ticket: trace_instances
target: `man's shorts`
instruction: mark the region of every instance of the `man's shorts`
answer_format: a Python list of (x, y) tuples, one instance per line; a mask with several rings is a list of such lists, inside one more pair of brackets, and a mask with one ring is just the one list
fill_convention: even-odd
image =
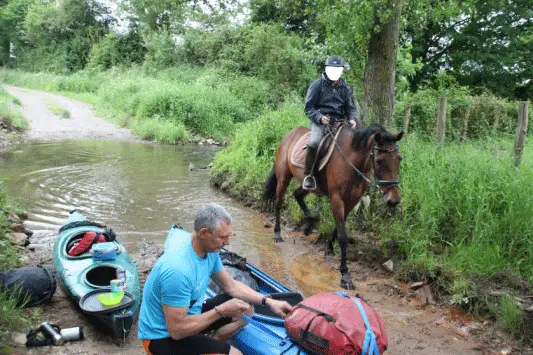
[[(231, 323), (232, 319), (229, 317), (222, 317), (204, 330), (201, 333), (177, 340), (168, 337), (168, 338), (153, 340), (142, 340), (145, 351), (150, 355), (169, 355), (173, 354), (186, 355), (229, 354), (230, 350), (230, 345), (225, 342), (216, 340), (206, 335), (215, 330), (217, 330), (223, 326)], [(202, 306), (202, 313), (206, 312), (223, 303), (232, 298), (230, 296), (222, 294), (210, 299), (206, 300)]]

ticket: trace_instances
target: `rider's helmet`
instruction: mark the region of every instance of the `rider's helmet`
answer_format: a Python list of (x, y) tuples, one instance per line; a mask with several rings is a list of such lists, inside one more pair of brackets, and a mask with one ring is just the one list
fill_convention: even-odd
[(337, 81), (339, 79), (343, 72), (345, 66), (345, 62), (344, 61), (340, 56), (334, 55), (333, 56), (329, 56), (326, 60), (325, 65), (325, 71), (326, 75), (329, 79), (333, 81)]
[(326, 68), (327, 66), (336, 67), (340, 67), (344, 68), (345, 64), (343, 59), (339, 56), (338, 55), (335, 55), (327, 57), (325, 64)]

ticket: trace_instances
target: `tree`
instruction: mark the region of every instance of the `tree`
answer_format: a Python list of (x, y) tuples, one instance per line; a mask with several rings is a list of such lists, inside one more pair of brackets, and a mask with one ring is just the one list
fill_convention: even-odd
[(389, 125), (394, 111), (396, 64), (398, 52), (401, 12), (403, 5), (403, 0), (390, 0), (383, 4), (374, 6), (374, 24), (368, 44), (368, 58), (365, 70), (364, 83), (364, 95), (363, 106), (370, 121), (377, 122), (385, 126)]
[(5, 65), (9, 63), (10, 59), (10, 52), (11, 44), (17, 46), (22, 43), (22, 36), (21, 34), (22, 24), (30, 7), (38, 1), (36, 0), (0, 0), (0, 65)]
[(62, 0), (59, 5), (37, 1), (30, 7), (22, 23), (23, 42), (17, 52), (17, 62), (28, 70), (39, 70), (43, 69), (64, 72), (70, 72), (80, 70), (85, 67), (91, 47), (109, 32), (109, 28), (114, 19), (110, 14), (109, 9), (95, 0)]
[(533, 43), (533, 7), (530, 0), (509, 0), (505, 1), (495, 0), (465, 0), (461, 2), (444, 0), (431, 0), (431, 5), (440, 10), (435, 13), (407, 11), (405, 32), (402, 37), (404, 41), (411, 42), (413, 46), (412, 53), (413, 61), (422, 61), (423, 69), (411, 78), (411, 90), (416, 90), (424, 81), (432, 80), (440, 70), (448, 70), (450, 74), (457, 78), (460, 84), (481, 88), (487, 88), (499, 95), (509, 97), (524, 97), (524, 87), (533, 77), (533, 58), (530, 53)]
[(150, 0), (121, 0), (121, 7), (138, 21), (141, 26), (150, 31), (168, 31), (171, 33), (179, 34), (183, 33), (186, 19), (189, 17), (197, 18), (202, 11), (202, 9), (208, 13), (212, 12), (214, 16), (220, 18), (220, 12), (225, 10), (228, 6), (236, 3), (236, 0), (217, 0), (213, 1), (207, 0), (195, 0), (191, 1), (183, 0), (160, 0), (156, 1)]

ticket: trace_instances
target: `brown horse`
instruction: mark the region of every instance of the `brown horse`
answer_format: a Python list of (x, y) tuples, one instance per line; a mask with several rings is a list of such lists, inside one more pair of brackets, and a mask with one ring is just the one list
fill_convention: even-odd
[[(349, 213), (360, 200), (370, 186), (379, 187), (383, 193), (383, 199), (388, 206), (395, 207), (401, 200), (398, 177), (401, 158), (397, 142), (401, 139), (403, 132), (393, 135), (377, 124), (368, 128), (356, 131), (344, 126), (340, 126), (341, 131), (332, 154), (327, 164), (320, 172), (316, 172), (317, 189), (314, 193), (328, 196), (336, 225), (331, 237), (326, 243), (326, 255), (333, 253), (333, 241), (338, 235), (341, 252), (341, 288), (352, 290), (354, 286), (349, 274), (346, 262), (346, 252), (348, 241), (345, 225), (345, 221)], [(285, 192), (293, 176), (300, 182), (304, 179), (304, 169), (294, 166), (291, 162), (290, 157), (296, 143), (310, 129), (303, 127), (296, 127), (283, 138), (277, 149), (274, 166), (265, 184), (263, 199), (267, 202), (275, 206), (276, 221), (274, 230), (275, 234), (275, 242), (281, 242), (280, 213)], [(312, 216), (304, 200), (309, 192), (300, 187), (294, 192), (294, 196), (305, 215), (304, 233), (308, 235), (312, 226)]]

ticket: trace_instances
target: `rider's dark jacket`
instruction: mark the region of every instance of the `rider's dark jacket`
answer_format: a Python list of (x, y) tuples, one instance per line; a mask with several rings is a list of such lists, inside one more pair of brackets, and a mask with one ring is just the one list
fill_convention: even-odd
[(332, 81), (323, 73), (321, 78), (316, 79), (309, 87), (306, 98), (304, 111), (306, 116), (314, 123), (319, 124), (322, 116), (327, 115), (331, 116), (332, 121), (343, 120), (356, 120), (358, 127), (361, 127), (360, 115), (354, 103), (353, 93), (351, 88), (342, 78), (335, 82)]

